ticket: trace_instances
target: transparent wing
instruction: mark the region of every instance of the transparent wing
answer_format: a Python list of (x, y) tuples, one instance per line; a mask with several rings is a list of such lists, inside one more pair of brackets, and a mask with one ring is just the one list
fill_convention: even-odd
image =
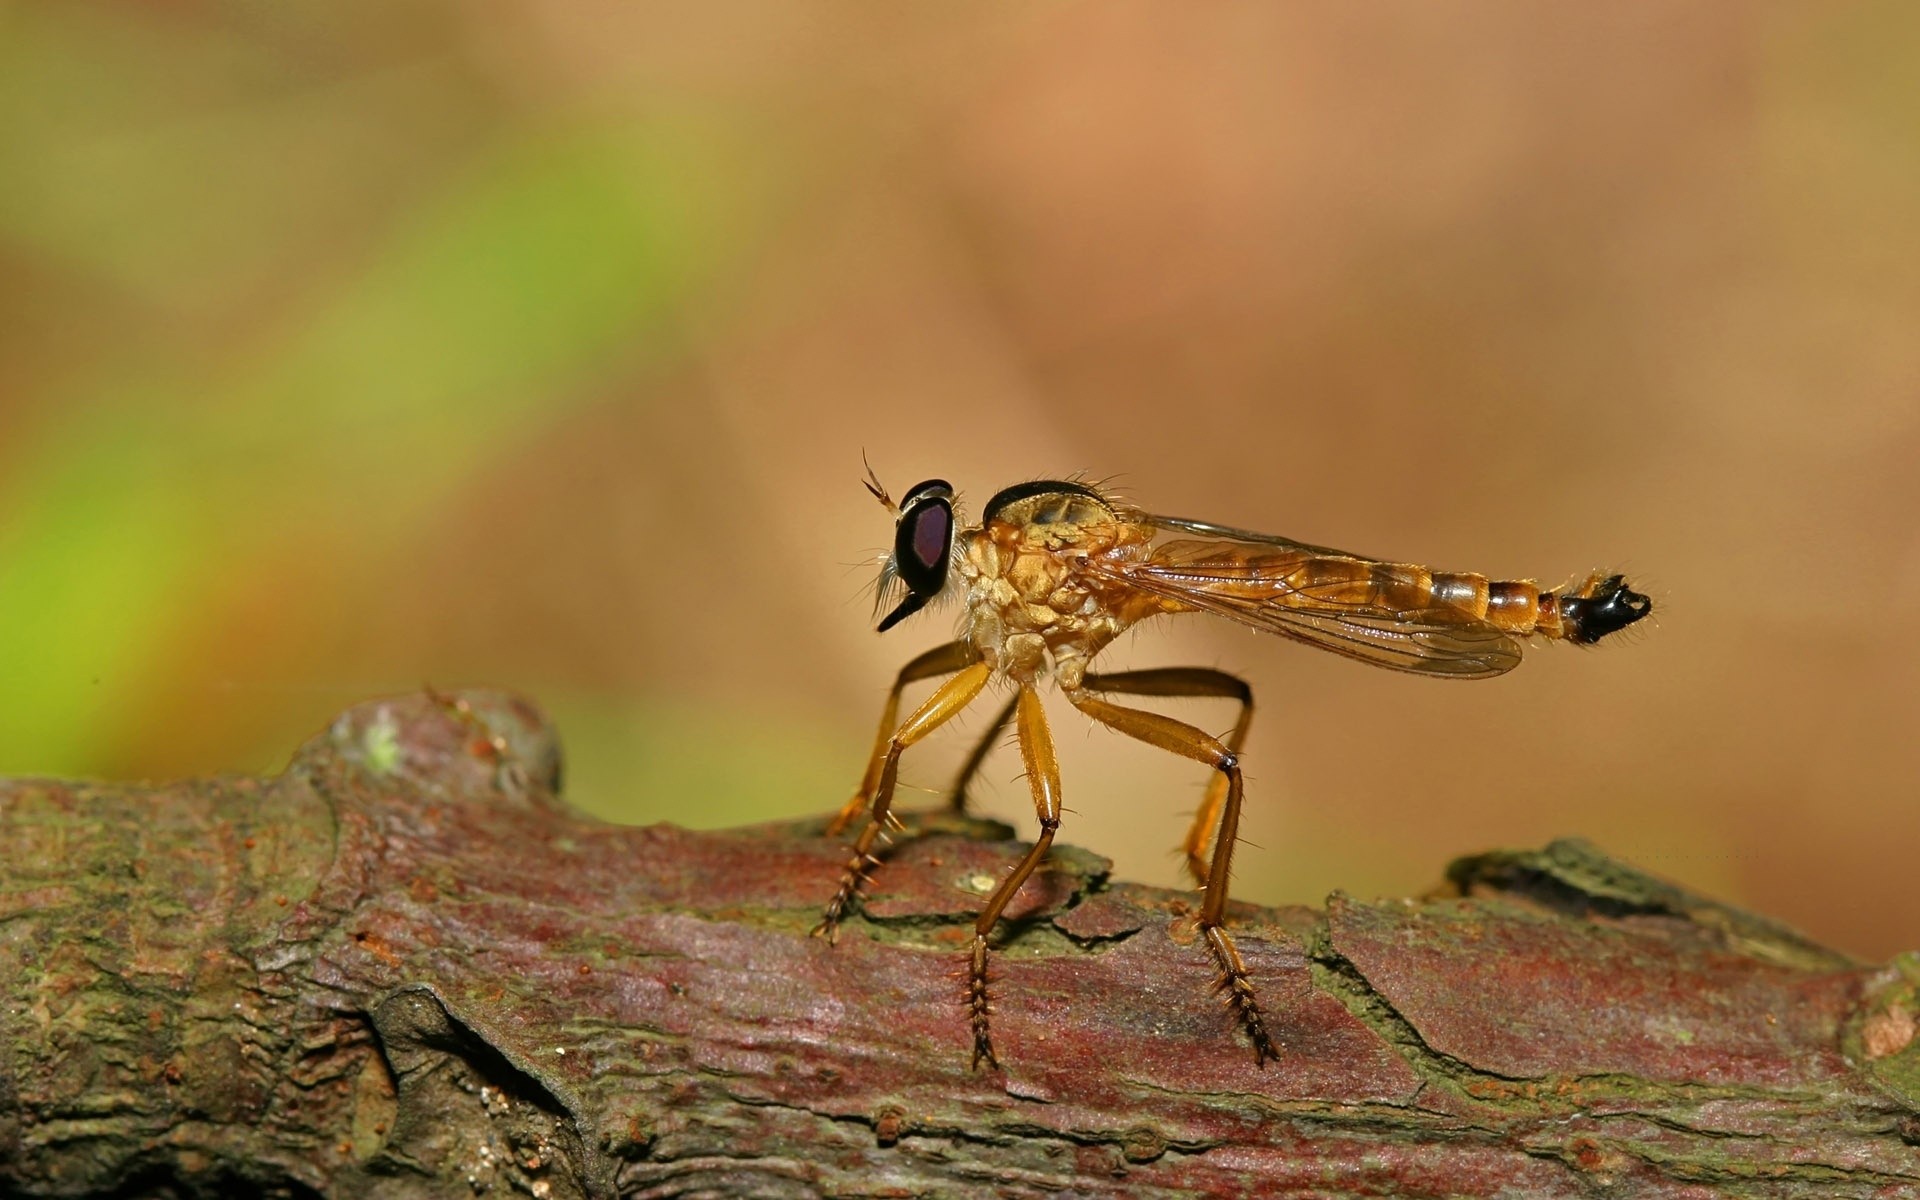
[(1347, 551), (1304, 543), (1280, 536), (1226, 526), (1204, 521), (1159, 515), (1154, 515), (1147, 518), (1152, 524), (1161, 529), (1181, 531), (1224, 542), (1235, 542), (1252, 546), (1275, 547), (1296, 551), (1310, 556), (1344, 558), (1373, 563), (1385, 561)]
[(1521, 646), (1510, 634), (1464, 610), (1432, 599), (1430, 576), (1419, 568), (1360, 557), (1265, 535), (1241, 536), (1241, 532), (1203, 523), (1152, 518), (1161, 527), (1208, 535), (1206, 540), (1166, 541), (1143, 560), (1092, 559), (1085, 570), (1191, 609), (1208, 612), (1381, 667), (1415, 673), (1458, 678), (1479, 678), (1502, 674), (1520, 663)]

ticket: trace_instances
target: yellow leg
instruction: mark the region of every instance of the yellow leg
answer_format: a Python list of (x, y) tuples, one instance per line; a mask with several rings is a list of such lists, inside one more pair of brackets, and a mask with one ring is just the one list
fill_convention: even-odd
[(1127, 735), (1213, 767), (1227, 782), (1198, 924), (1221, 975), (1219, 983), (1253, 1043), (1257, 1064), (1278, 1057), (1245, 967), (1229, 934), (1223, 927), (1232, 855), (1243, 796), (1238, 756), (1223, 743), (1195, 727), (1157, 713), (1110, 704), (1082, 691), (1067, 692), (1069, 700), (1089, 717)]
[(897, 781), (899, 758), (904, 751), (960, 712), (977, 697), (993, 673), (990, 664), (977, 661), (942, 684), (888, 739), (876, 776), (868, 822), (856, 840), (838, 888), (813, 933), (833, 941), (838, 924), (858, 896), (869, 866), (877, 865), (878, 859), (872, 854), (874, 844), (886, 826)]
[(1032, 848), (990, 897), (978, 917), (969, 957), (969, 1006), (974, 1042), (972, 1065), (976, 1070), (982, 1060), (997, 1066), (989, 1034), (990, 1008), (987, 985), (988, 936), (1010, 901), (1048, 853), (1060, 822), (1061, 807), (1058, 765), (1041, 701), (1031, 685), (1022, 683), (1016, 699), (1016, 731), (1040, 826), (1040, 834)]
[[(1238, 677), (1214, 669), (1197, 667), (1150, 669), (1108, 674), (1090, 674), (1084, 678), (1083, 687), (1090, 691), (1154, 696), (1231, 698), (1238, 701), (1241, 709), (1224, 745), (1236, 758), (1242, 751), (1254, 711), (1251, 687)], [(1229, 781), (1224, 773), (1214, 773), (1183, 844), (1185, 865), (1196, 885), (1205, 888), (1209, 875), (1207, 852), (1227, 794)]]
[(957, 775), (948, 796), (948, 810), (956, 816), (966, 811), (968, 789), (985, 760), (994, 748), (1001, 734), (1013, 719), (1018, 701), (1017, 693), (998, 712), (967, 758)]
[(871, 805), (890, 742), (898, 720), (898, 710), (904, 689), (908, 684), (933, 677), (955, 673), (978, 659), (978, 654), (966, 640), (958, 640), (935, 648), (916, 657), (901, 668), (885, 702), (873, 751), (858, 789), (829, 824), (826, 831), (828, 836), (838, 835)]

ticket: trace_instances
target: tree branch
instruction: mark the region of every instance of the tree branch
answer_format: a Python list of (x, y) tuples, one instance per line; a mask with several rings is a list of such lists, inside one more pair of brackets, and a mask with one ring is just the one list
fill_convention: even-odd
[(0, 783), (1, 1192), (54, 1195), (609, 1196), (1044, 1195), (1883, 1197), (1920, 1195), (1920, 958), (1864, 967), (1766, 921), (1684, 893), (1574, 843), (1456, 862), (1446, 897), (1236, 912), (1236, 929), (1282, 1050), (1263, 1071), (1215, 999), (1184, 895), (1108, 881), (1105, 861), (1067, 847), (1022, 891), (993, 971), (1002, 1071), (971, 1072), (959, 966), (974, 909), (1020, 848), (982, 823), (902, 842), (835, 948), (806, 936), (844, 858), (814, 823), (707, 833), (601, 825), (558, 802), (555, 742), (530, 708), (502, 696), (474, 695), (473, 712), (440, 696), (405, 698), (350, 710), (278, 776), (125, 788), (27, 779)]

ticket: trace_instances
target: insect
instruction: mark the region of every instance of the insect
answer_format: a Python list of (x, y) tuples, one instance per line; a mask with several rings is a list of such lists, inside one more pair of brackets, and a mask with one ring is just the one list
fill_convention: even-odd
[[(1206, 765), (1214, 772), (1184, 843), (1185, 865), (1205, 895), (1196, 922), (1228, 1002), (1262, 1066), (1278, 1052), (1243, 961), (1224, 924), (1231, 864), (1243, 799), (1240, 757), (1253, 710), (1251, 687), (1234, 675), (1204, 666), (1093, 673), (1091, 663), (1122, 631), (1153, 616), (1206, 612), (1382, 667), (1429, 676), (1475, 680), (1499, 675), (1519, 664), (1524, 637), (1592, 644), (1647, 616), (1653, 604), (1618, 575), (1597, 573), (1564, 590), (1385, 561), (1207, 522), (1148, 514), (1087, 483), (1063, 479), (1016, 484), (993, 495), (974, 526), (963, 523), (951, 485), (939, 478), (921, 482), (895, 502), (869, 470), (866, 487), (896, 518), (893, 550), (883, 559), (876, 613), (899, 596), (877, 625), (883, 633), (940, 598), (965, 600), (962, 635), (911, 660), (900, 670), (884, 705), (878, 737), (861, 784), (828, 828), (834, 834), (866, 816), (816, 934), (831, 939), (880, 860), (873, 851), (890, 826), (901, 755), (974, 702), (991, 681), (1006, 681), (1015, 689), (962, 771), (951, 803), (964, 806), (966, 785), (1007, 723), (1013, 724), (1040, 825), (1038, 839), (977, 914), (966, 971), (974, 1066), (997, 1065), (990, 1035), (987, 939), (1006, 906), (1047, 854), (1060, 823), (1061, 792), (1055, 752), (1036, 685), (1048, 674), (1073, 706), (1101, 725)], [(1239, 703), (1238, 718), (1223, 739), (1168, 716), (1108, 700), (1109, 696), (1227, 698)], [(902, 722), (897, 717), (905, 686), (941, 676), (947, 679)]]

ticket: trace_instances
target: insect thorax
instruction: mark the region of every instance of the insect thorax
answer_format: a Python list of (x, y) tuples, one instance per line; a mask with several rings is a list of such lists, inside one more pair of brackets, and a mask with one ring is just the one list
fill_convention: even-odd
[(1063, 687), (1077, 687), (1088, 661), (1142, 614), (1127, 613), (1119, 595), (1083, 567), (1093, 557), (1142, 555), (1153, 533), (1089, 489), (1070, 484), (1032, 485), (1004, 491), (989, 503), (983, 525), (962, 535), (961, 573), (967, 584), (968, 638), (998, 672), (1019, 681), (1030, 681), (1051, 665)]

